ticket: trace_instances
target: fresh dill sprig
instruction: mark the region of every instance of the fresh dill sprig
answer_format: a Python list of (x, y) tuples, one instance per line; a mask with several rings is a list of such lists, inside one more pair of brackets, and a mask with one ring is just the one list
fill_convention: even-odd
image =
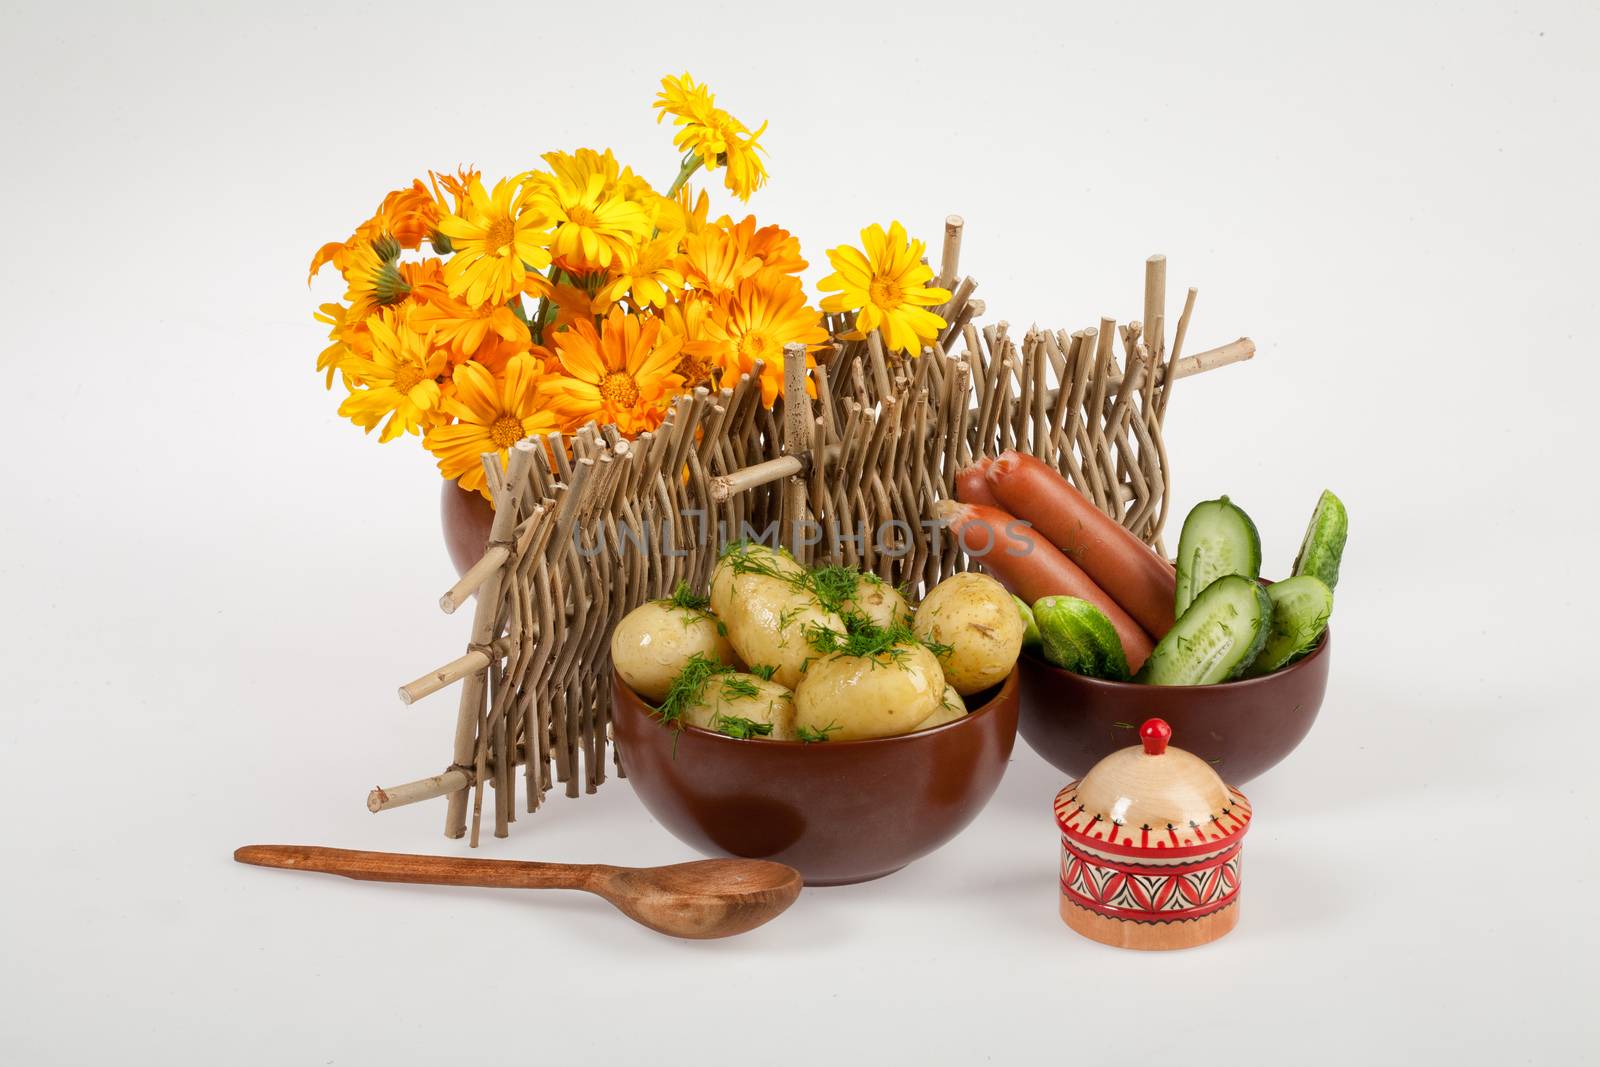
[(773, 730), (773, 725), (738, 716), (719, 715), (713, 719), (712, 727), (715, 731), (736, 739), (746, 739), (769, 736)]
[(727, 665), (697, 652), (689, 659), (671, 684), (657, 711), (663, 725), (682, 729), (682, 717), (687, 709), (701, 700), (707, 685), (714, 676), (731, 673), (733, 669)]
[(806, 744), (825, 742), (829, 740), (829, 734), (842, 728), (835, 721), (831, 720), (828, 724), (820, 728), (815, 728), (805, 725), (798, 725), (796, 731), (798, 740)]
[(665, 601), (673, 607), (693, 611), (705, 611), (709, 606), (709, 597), (694, 594), (686, 581), (680, 580), (673, 592)]

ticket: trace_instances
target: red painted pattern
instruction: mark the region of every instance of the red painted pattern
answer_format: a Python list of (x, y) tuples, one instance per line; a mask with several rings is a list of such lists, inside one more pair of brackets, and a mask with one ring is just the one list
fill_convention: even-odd
[(1054, 806), (1058, 826), (1064, 837), (1089, 846), (1130, 858), (1137, 858), (1155, 853), (1165, 857), (1182, 857), (1208, 855), (1222, 846), (1236, 842), (1244, 836), (1252, 816), (1250, 804), (1242, 794), (1230, 788), (1228, 807), (1212, 815), (1211, 821), (1201, 827), (1154, 827), (1155, 832), (1166, 829), (1166, 840), (1157, 839), (1152, 843), (1145, 828), (1116, 826), (1101, 813), (1090, 813), (1077, 797), (1078, 782), (1073, 782), (1059, 793)]
[(1194, 920), (1233, 904), (1239, 892), (1240, 843), (1236, 843), (1199, 862), (1167, 866), (1125, 864), (1106, 861), (1079, 851), (1064, 834), (1062, 843), (1061, 892), (1069, 901), (1110, 918), (1145, 922), (1168, 922)]

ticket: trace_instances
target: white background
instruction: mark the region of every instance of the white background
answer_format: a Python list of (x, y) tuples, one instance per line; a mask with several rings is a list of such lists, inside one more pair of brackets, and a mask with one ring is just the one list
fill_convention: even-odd
[[(0, 881), (0, 1059), (15, 1063), (771, 1062), (1572, 1062), (1597, 1056), (1593, 476), (1597, 32), (1592, 4), (898, 5), (893, 16), (866, 5), (317, 4), (128, 9), (67, 3), (5, 5), (0, 90), (5, 503), (0, 523), (4, 876)], [(750, 208), (798, 233), (814, 265), (868, 222), (900, 218), (936, 245), (947, 212), (968, 219), (964, 258), (994, 319), (1072, 328), (1139, 315), (1143, 257), (1167, 253), (1173, 297), (1200, 286), (1190, 351), (1252, 335), (1258, 358), (1178, 386), (1168, 423), (1177, 490), (1172, 530), (1193, 501), (1229, 492), (1261, 526), (1269, 575), (1285, 571), (1318, 491), (1334, 487), (1351, 511), (1332, 685), (1316, 729), (1294, 756), (1255, 783), (1241, 926), (1217, 945), (1170, 956), (1115, 952), (1070, 934), (1057, 919), (1051, 797), (1064, 778), (1021, 745), (998, 795), (969, 831), (935, 855), (875, 885), (810, 891), (777, 923), (732, 942), (684, 945), (650, 935), (586, 896), (378, 886), (235, 866), (233, 847), (268, 840), (462, 854), (441, 836), (442, 801), (369, 816), (366, 789), (433, 773), (447, 762), (454, 698), (399, 706), (394, 686), (460, 653), (467, 623), (433, 606), (451, 577), (436, 524), (437, 475), (414, 439), (381, 447), (338, 419), (311, 366), (323, 339), (309, 313), (339, 287), (302, 281), (309, 256), (430, 165), (516, 173), (547, 149), (604, 145), (664, 184), (676, 159), (649, 106), (659, 75), (688, 68), (746, 120), (769, 118), (772, 182)], [(483, 856), (650, 865), (689, 857), (617, 782), (484, 840)]]

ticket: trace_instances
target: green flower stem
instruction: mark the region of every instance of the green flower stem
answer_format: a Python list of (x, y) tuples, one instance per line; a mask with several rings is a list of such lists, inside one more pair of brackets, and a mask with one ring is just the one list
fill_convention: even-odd
[(701, 167), (703, 161), (698, 153), (691, 152), (685, 156), (677, 176), (664, 195), (669, 199), (673, 198), (688, 180), (691, 175)]

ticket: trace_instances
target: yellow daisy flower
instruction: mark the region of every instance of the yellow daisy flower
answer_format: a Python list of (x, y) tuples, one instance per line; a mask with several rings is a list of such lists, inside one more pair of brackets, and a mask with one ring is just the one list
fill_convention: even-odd
[(933, 277), (933, 269), (922, 262), (925, 246), (921, 240), (909, 240), (901, 223), (893, 222), (887, 234), (878, 223), (860, 232), (865, 252), (845, 245), (826, 252), (836, 272), (818, 282), (819, 290), (838, 291), (822, 300), (821, 309), (828, 312), (857, 311), (855, 338), (877, 328), (890, 349), (915, 355), (935, 340), (947, 322), (926, 308), (943, 304), (951, 298), (950, 291), (924, 284)]
[(588, 320), (576, 320), (568, 331), (556, 335), (555, 344), (563, 374), (555, 378), (552, 389), (567, 402), (569, 413), (567, 426), (573, 430), (592, 418), (601, 423), (616, 423), (620, 431), (630, 436), (659, 427), (669, 401), (683, 385), (683, 378), (674, 371), (681, 354), (680, 338), (662, 331), (660, 320), (627, 314), (620, 308), (614, 308), (598, 332)]
[[(331, 327), (329, 334), (331, 343), (317, 357), (316, 370), (326, 372), (326, 388), (331, 389), (334, 376), (343, 361), (352, 354), (351, 342), (357, 333), (365, 334), (365, 324), (348, 322), (347, 309), (340, 303), (323, 303), (313, 315), (315, 320)], [(348, 371), (343, 371), (343, 376), (346, 386), (353, 389), (353, 381)]]
[(416, 433), (427, 413), (433, 410), (441, 398), (437, 377), (447, 365), (447, 353), (415, 328), (409, 311), (384, 310), (366, 320), (371, 346), (368, 356), (349, 355), (340, 365), (362, 383), (340, 406), (339, 413), (369, 432), (383, 421), (379, 442), (387, 442), (405, 433)]
[(492, 194), (486, 193), (480, 180), (472, 178), (466, 189), (464, 211), (441, 218), (438, 228), (450, 241), (454, 254), (444, 268), (450, 295), (465, 298), (470, 305), (503, 304), (526, 289), (530, 273), (536, 274), (550, 265), (548, 220), (535, 203), (541, 203), (511, 180), (498, 181)]
[(626, 249), (615, 267), (612, 281), (606, 291), (610, 301), (620, 301), (624, 295), (631, 295), (635, 307), (665, 307), (671, 293), (682, 290), (685, 285), (685, 278), (676, 265), (680, 234), (667, 234)]
[(766, 151), (758, 142), (768, 125), (764, 123), (752, 133), (743, 123), (723, 109), (716, 107), (714, 95), (686, 73), (680, 76), (669, 76), (662, 79), (662, 90), (653, 105), (659, 110), (658, 122), (671, 114), (678, 129), (673, 142), (680, 150), (697, 157), (707, 170), (725, 168), (724, 185), (743, 201), (765, 184), (768, 175), (760, 155)]
[(381, 308), (398, 304), (410, 294), (411, 287), (401, 272), (398, 260), (400, 252), (399, 245), (390, 238), (381, 238), (375, 242), (363, 242), (348, 249), (344, 276), (347, 286), (344, 299), (349, 308), (347, 316), (348, 321), (361, 322)]
[(783, 387), (784, 375), (784, 345), (798, 343), (808, 346), (807, 367), (816, 365), (809, 352), (828, 340), (827, 330), (821, 325), (819, 312), (805, 304), (805, 296), (798, 279), (773, 271), (765, 271), (741, 284), (720, 315), (714, 316), (707, 326), (708, 337), (720, 342), (715, 358), (723, 382), (731, 382), (741, 374), (752, 372), (757, 361), (764, 363), (761, 380), (764, 403), (770, 407)]
[(574, 274), (607, 268), (634, 244), (649, 239), (652, 227), (650, 216), (643, 208), (614, 191), (607, 193), (602, 173), (593, 172), (582, 185), (559, 178), (535, 184), (539, 206), (554, 226), (551, 248), (561, 267)]
[(474, 360), (458, 365), (452, 374), (453, 393), (442, 401), (443, 410), (458, 421), (426, 430), (424, 446), (438, 458), (438, 468), (445, 478), (456, 480), (463, 489), (478, 491), (489, 499), (480, 455), (497, 451), (503, 469), (511, 447), (524, 437), (552, 432), (560, 428), (560, 413), (547, 402), (541, 365), (532, 355), (523, 354), (512, 357), (498, 376)]

